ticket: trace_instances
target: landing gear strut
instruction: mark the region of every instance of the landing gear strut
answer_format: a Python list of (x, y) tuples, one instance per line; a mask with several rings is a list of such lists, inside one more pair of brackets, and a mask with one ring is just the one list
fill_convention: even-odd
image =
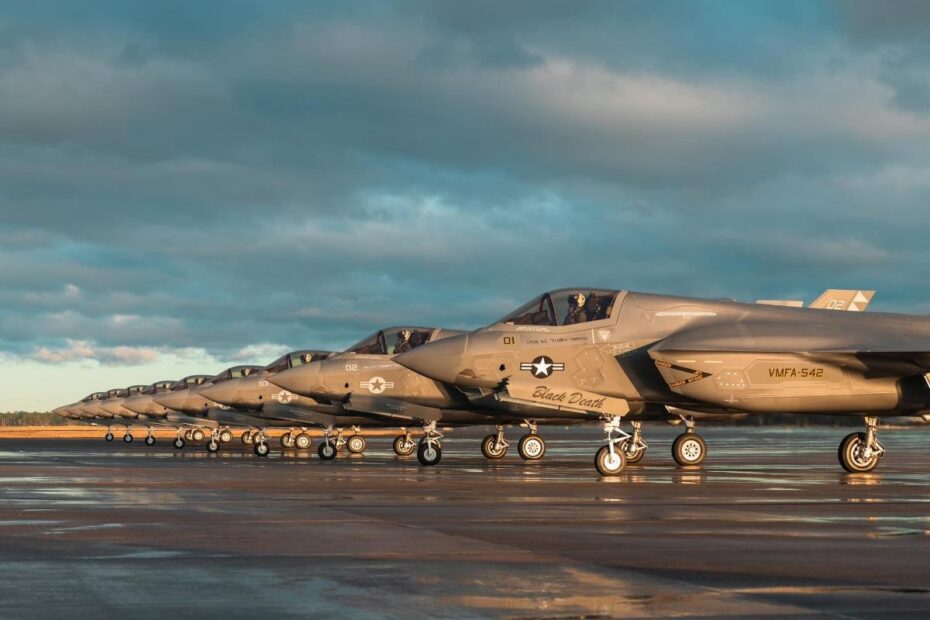
[[(614, 476), (620, 474), (626, 466), (626, 458), (619, 445), (625, 440), (629, 440), (631, 436), (620, 429), (621, 416), (611, 416), (604, 424), (603, 428), (606, 434), (606, 445), (601, 447), (595, 454), (595, 465), (598, 472), (603, 476)], [(619, 433), (621, 437), (613, 437), (614, 433)]]
[(839, 462), (846, 471), (852, 473), (863, 473), (872, 471), (876, 468), (885, 452), (884, 446), (878, 441), (877, 434), (879, 420), (874, 417), (865, 417), (866, 432), (851, 433), (844, 438), (840, 444), (838, 451)]
[(504, 436), (504, 426), (497, 426), (497, 434), (491, 434), (486, 436), (481, 443), (481, 450), (486, 459), (492, 460), (501, 459), (506, 455), (509, 445)]
[(184, 448), (185, 444), (185, 440), (182, 436), (182, 432), (181, 428), (178, 428), (176, 438), (173, 442), (174, 447), (179, 450)]
[(621, 441), (618, 447), (623, 452), (628, 464), (637, 464), (644, 458), (648, 445), (642, 436), (641, 427), (643, 422), (633, 421), (631, 424), (633, 432), (629, 439), (625, 439)]
[(336, 456), (339, 445), (342, 440), (341, 434), (341, 430), (336, 430), (337, 436), (334, 440), (330, 437), (334, 430), (333, 426), (326, 426), (323, 431), (323, 439), (318, 448), (318, 454), (321, 460), (333, 460)]
[(417, 455), (418, 461), (424, 466), (435, 466), (440, 462), (442, 451), (439, 439), (443, 436), (436, 431), (436, 422), (431, 420), (424, 428), (425, 435), (420, 441), (418, 446)]
[(393, 451), (399, 456), (408, 456), (414, 453), (418, 445), (412, 439), (410, 433), (404, 428), (404, 434), (396, 437), (393, 442)]
[(270, 447), (261, 429), (259, 429), (253, 436), (253, 450), (256, 455), (262, 457), (267, 457), (270, 451)]
[(672, 454), (675, 461), (681, 466), (699, 466), (704, 462), (707, 452), (706, 444), (703, 438), (694, 431), (695, 423), (692, 417), (680, 416), (686, 426), (686, 431), (680, 435), (674, 440), (672, 448)]
[(104, 438), (106, 442), (111, 442), (114, 440), (114, 436), (112, 432), (112, 427), (108, 426), (107, 431)]
[(154, 436), (152, 427), (148, 427), (148, 432), (144, 442), (146, 445), (150, 446), (154, 445), (156, 441)]
[(518, 444), (518, 454), (525, 460), (538, 460), (543, 458), (546, 450), (546, 444), (543, 438), (537, 434), (537, 426), (535, 422), (527, 420), (526, 424), (530, 432), (522, 437)]
[(128, 444), (132, 442), (134, 438), (132, 434), (131, 433), (131, 427), (127, 425), (125, 433), (123, 437), (123, 441)]

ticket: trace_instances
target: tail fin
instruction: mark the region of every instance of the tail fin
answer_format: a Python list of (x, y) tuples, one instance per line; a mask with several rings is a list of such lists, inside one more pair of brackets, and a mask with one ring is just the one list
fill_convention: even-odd
[(865, 311), (875, 294), (875, 290), (854, 290), (828, 289), (809, 306), (810, 308), (827, 309), (845, 311)]

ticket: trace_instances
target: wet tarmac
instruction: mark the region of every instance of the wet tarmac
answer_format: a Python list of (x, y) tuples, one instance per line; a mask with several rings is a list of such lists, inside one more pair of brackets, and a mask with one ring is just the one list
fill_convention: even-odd
[(929, 617), (930, 604), (930, 428), (882, 432), (888, 452), (876, 474), (844, 475), (836, 461), (836, 446), (849, 429), (705, 428), (710, 454), (703, 470), (676, 468), (668, 452), (678, 429), (655, 425), (646, 429), (651, 448), (643, 464), (612, 480), (597, 477), (592, 458), (601, 436), (597, 429), (545, 430), (549, 449), (543, 462), (526, 463), (513, 453), (494, 463), (479, 456), (477, 431), (452, 433), (444, 442), (443, 462), (437, 468), (422, 469), (413, 458), (394, 457), (388, 439), (371, 439), (366, 454), (323, 462), (304, 453), (277, 451), (264, 460), (235, 443), (219, 455), (207, 455), (200, 446), (176, 451), (164, 441), (153, 447), (83, 440), (0, 440), (0, 618), (190, 617), (519, 618), (692, 616), (697, 617)]

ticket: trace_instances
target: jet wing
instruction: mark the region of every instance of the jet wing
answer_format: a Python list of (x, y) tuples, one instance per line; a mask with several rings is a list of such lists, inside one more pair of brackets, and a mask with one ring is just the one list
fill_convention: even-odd
[(443, 419), (443, 410), (438, 408), (425, 406), (411, 403), (402, 400), (391, 398), (352, 395), (344, 406), (347, 410), (382, 420), (387, 419), (402, 422), (422, 421), (426, 422), (437, 421)]

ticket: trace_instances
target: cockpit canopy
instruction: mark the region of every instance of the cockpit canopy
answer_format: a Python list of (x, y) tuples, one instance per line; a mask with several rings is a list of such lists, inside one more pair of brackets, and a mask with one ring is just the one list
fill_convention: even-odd
[(93, 393), (84, 398), (81, 402), (87, 402), (97, 400), (102, 400), (108, 397), (108, 393), (104, 392), (100, 392), (96, 393)]
[(249, 365), (242, 365), (238, 366), (232, 367), (212, 378), (212, 383), (216, 384), (233, 379), (236, 379), (249, 376), (253, 373), (263, 369), (259, 366)]
[(173, 385), (178, 382), (172, 381), (160, 381), (145, 387), (142, 391), (143, 394), (154, 394), (170, 390)]
[(206, 381), (212, 378), (208, 375), (191, 375), (180, 380), (172, 384), (170, 388), (171, 391), (178, 391), (201, 385)]
[(288, 369), (307, 364), (316, 360), (324, 359), (332, 354), (330, 351), (310, 350), (302, 350), (289, 353), (279, 358), (266, 366), (264, 370), (274, 374)]
[(410, 350), (428, 342), (434, 331), (434, 328), (416, 327), (393, 327), (378, 331), (346, 350), (348, 352), (360, 354), (391, 355), (402, 353)]
[(129, 387), (127, 391), (129, 396), (134, 396), (143, 393), (147, 386), (143, 385), (135, 385)]
[(506, 316), (497, 322), (514, 325), (563, 326), (602, 320), (609, 317), (619, 292), (615, 290), (589, 289), (575, 288), (573, 289), (562, 289), (545, 293), (537, 297)]
[(119, 389), (114, 389), (108, 390), (107, 394), (107, 398), (122, 398), (128, 396), (129, 392), (127, 389), (117, 388)]

